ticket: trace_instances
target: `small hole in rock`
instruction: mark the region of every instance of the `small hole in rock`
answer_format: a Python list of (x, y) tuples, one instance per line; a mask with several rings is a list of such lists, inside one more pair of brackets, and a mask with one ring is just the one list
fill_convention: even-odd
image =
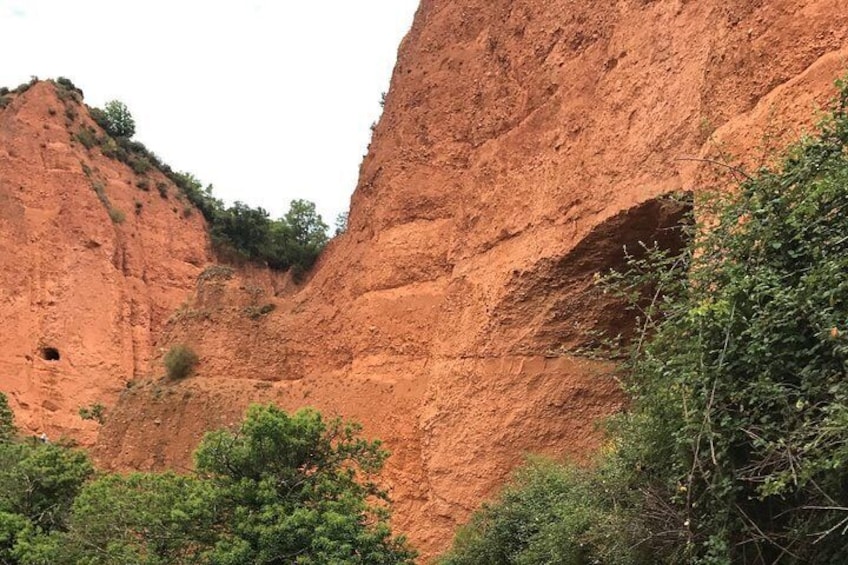
[(42, 359), (49, 361), (60, 361), (60, 354), (58, 349), (51, 347), (44, 347), (41, 351)]

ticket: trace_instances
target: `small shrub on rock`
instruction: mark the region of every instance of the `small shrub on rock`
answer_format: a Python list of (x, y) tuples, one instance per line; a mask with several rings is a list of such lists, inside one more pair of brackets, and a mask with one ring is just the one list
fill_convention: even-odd
[(188, 346), (179, 344), (171, 347), (164, 357), (164, 363), (168, 378), (172, 380), (180, 380), (190, 375), (196, 365), (199, 361), (199, 356)]
[(116, 224), (120, 224), (124, 222), (126, 218), (124, 212), (116, 208), (110, 208), (108, 212), (110, 218), (112, 222)]

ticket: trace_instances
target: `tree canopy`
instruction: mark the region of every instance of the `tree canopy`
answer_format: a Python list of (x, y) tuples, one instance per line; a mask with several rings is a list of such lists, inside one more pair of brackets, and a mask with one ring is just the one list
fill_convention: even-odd
[(107, 133), (113, 137), (129, 139), (135, 134), (135, 121), (126, 105), (122, 102), (118, 100), (111, 100), (105, 104), (104, 109), (92, 109), (92, 116), (99, 125), (104, 128)]
[(245, 259), (263, 261), (271, 268), (283, 270), (294, 268), (296, 277), (308, 270), (314, 263), (329, 240), (327, 233), (328, 227), (317, 211), (314, 203), (299, 199), (291, 201), (289, 210), (282, 218), (274, 219), (261, 207), (253, 208), (242, 202), (236, 202), (229, 207), (213, 196), (211, 184), (204, 189), (196, 177), (187, 173), (175, 173), (173, 177), (190, 201), (202, 212), (210, 227), (210, 234), (214, 244), (221, 250), (231, 252)]
[(281, 564), (411, 564), (415, 554), (401, 537), (393, 537), (388, 525), (387, 497), (373, 480), (388, 455), (378, 442), (360, 438), (360, 426), (338, 419), (324, 420), (320, 414), (307, 408), (290, 415), (274, 406), (252, 406), (237, 429), (209, 432), (195, 453), (197, 473), (187, 475), (163, 473), (104, 474), (92, 479), (92, 467), (83, 452), (31, 439), (0, 443), (0, 564), (29, 565), (72, 563), (83, 565)]

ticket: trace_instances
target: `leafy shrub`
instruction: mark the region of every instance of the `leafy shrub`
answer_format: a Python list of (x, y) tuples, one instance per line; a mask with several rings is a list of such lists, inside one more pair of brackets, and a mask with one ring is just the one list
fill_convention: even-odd
[(55, 80), (50, 82), (54, 84), (57, 97), (67, 105), (70, 101), (81, 103), (84, 97), (82, 90), (77, 87), (71, 80), (64, 77), (60, 77)]
[(126, 217), (123, 211), (113, 207), (108, 208), (108, 214), (112, 222), (116, 224), (121, 224), (125, 221)]
[(135, 133), (135, 122), (126, 105), (122, 102), (118, 100), (112, 100), (107, 102), (102, 111), (97, 113), (96, 121), (109, 135), (119, 138), (131, 138)]
[(69, 91), (75, 91), (82, 94), (82, 90), (77, 87), (71, 80), (65, 77), (60, 76), (55, 80), (55, 84), (64, 90)]
[(17, 94), (23, 94), (38, 82), (38, 78), (32, 75), (30, 81), (21, 84), (16, 87), (13, 92)]
[(10, 442), (16, 435), (17, 431), (14, 422), (14, 416), (12, 411), (8, 404), (8, 400), (5, 394), (0, 391), (0, 443)]
[(143, 175), (149, 172), (151, 168), (150, 163), (144, 158), (132, 155), (128, 158), (127, 163), (135, 174), (139, 175)]
[(189, 376), (200, 359), (195, 352), (188, 346), (180, 344), (171, 347), (164, 357), (164, 363), (166, 370), (167, 377), (172, 380), (179, 380)]
[(136, 183), (136, 187), (143, 191), (147, 192), (150, 188), (150, 184), (149, 179), (145, 178), (141, 178), (143, 179), (139, 179)]
[(89, 406), (81, 406), (78, 411), (80, 417), (84, 420), (92, 420), (102, 425), (105, 421), (105, 406), (99, 403), (95, 403)]
[(626, 546), (620, 547), (617, 540), (626, 538), (620, 535), (614, 537), (603, 533), (626, 528), (624, 520), (611, 522), (613, 505), (603, 492), (600, 481), (588, 472), (536, 458), (514, 474), (510, 484), (495, 500), (474, 514), (470, 522), (458, 531), (452, 550), (439, 561), (440, 565), (485, 565), (542, 564), (638, 563), (630, 554), (640, 554)]
[(93, 131), (86, 127), (81, 127), (75, 136), (75, 139), (79, 141), (86, 149), (90, 149), (96, 145), (97, 145), (97, 140), (95, 135)]
[(121, 162), (127, 163), (129, 159), (129, 154), (110, 137), (100, 140), (101, 151), (103, 155), (109, 158), (117, 160)]

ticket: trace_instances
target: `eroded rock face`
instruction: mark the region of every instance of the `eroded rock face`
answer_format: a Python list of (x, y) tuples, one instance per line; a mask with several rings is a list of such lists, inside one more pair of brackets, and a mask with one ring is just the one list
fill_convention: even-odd
[[(187, 219), (171, 185), (171, 197), (164, 200), (154, 186), (167, 180), (159, 174), (147, 174), (147, 192), (135, 186), (143, 179), (118, 162), (103, 157), (95, 147), (88, 151), (74, 136), (84, 126), (94, 126), (83, 106), (73, 99), (60, 100), (52, 83), (37, 83), (0, 111), (0, 321), (0, 389), (7, 393), (22, 430), (55, 438), (67, 435), (89, 447), (94, 442), (99, 426), (79, 418), (78, 407), (101, 403), (111, 406), (126, 383), (148, 373), (157, 337), (165, 321), (193, 287), (196, 276), (209, 260), (204, 225), (198, 214)], [(108, 206), (97, 196), (96, 186), (108, 200)], [(110, 220), (109, 207), (116, 219), (125, 218), (120, 223)]]
[[(824, 105), (848, 55), (848, 15), (841, 1), (625, 1), (608, 4), (569, 0), (424, 0), (400, 51), (392, 85), (353, 199), (348, 232), (331, 244), (307, 283), (300, 287), (261, 270), (241, 269), (226, 277), (203, 276), (179, 245), (204, 258), (194, 223), (181, 230), (139, 225), (134, 239), (194, 236), (172, 249), (156, 238), (157, 261), (173, 270), (140, 283), (106, 259), (56, 265), (46, 259), (23, 270), (3, 270), (2, 289), (25, 289), (44, 272), (48, 290), (0, 304), (25, 330), (1, 342), (0, 366), (6, 371), (29, 367), (26, 384), (53, 366), (39, 360), (25, 361), (59, 327), (83, 310), (76, 305), (56, 315), (44, 301), (63, 288), (84, 288), (61, 282), (71, 276), (103, 281), (96, 294), (115, 297), (98, 304), (104, 335), (91, 334), (90, 363), (124, 364), (123, 379), (135, 378), (137, 384), (120, 395), (99, 438), (96, 452), (104, 466), (148, 469), (185, 466), (204, 429), (237, 422), (250, 401), (274, 401), (289, 409), (307, 405), (361, 421), (368, 435), (383, 438), (393, 453), (385, 477), (395, 502), (395, 523), (428, 557), (446, 547), (457, 524), (494, 491), (528, 451), (587, 460), (601, 439), (595, 423), (622, 407), (609, 365), (575, 355), (590, 330), (627, 326), (629, 320), (590, 288), (593, 273), (620, 261), (620, 245), (662, 237), (683, 211), (657, 197), (673, 190), (696, 189), (710, 178), (704, 163), (687, 158), (749, 153), (766, 139), (778, 146), (810, 123), (815, 104)], [(44, 176), (27, 191), (0, 178), (2, 253), (26, 263), (76, 233), (53, 220), (42, 204), (63, 194), (59, 177)], [(134, 244), (131, 236), (119, 238), (128, 225), (113, 226), (77, 172), (73, 214), (78, 220), (79, 257), (89, 258), (87, 230), (100, 230), (100, 249)], [(178, 384), (160, 382), (162, 346), (190, 342), (202, 357), (196, 375)], [(155, 322), (134, 331), (125, 314), (132, 300), (156, 306)], [(39, 403), (59, 393), (67, 410), (77, 392), (58, 383), (38, 393)], [(17, 141), (7, 125), (0, 125), (0, 167), (22, 157), (6, 157), (2, 149)], [(9, 222), (7, 209), (37, 224), (45, 235), (34, 241), (29, 223)], [(19, 150), (40, 171), (38, 140)], [(131, 342), (141, 354), (131, 359), (123, 344)], [(254, 315), (269, 303), (276, 307), (270, 314)], [(67, 304), (89, 304), (67, 293)]]

